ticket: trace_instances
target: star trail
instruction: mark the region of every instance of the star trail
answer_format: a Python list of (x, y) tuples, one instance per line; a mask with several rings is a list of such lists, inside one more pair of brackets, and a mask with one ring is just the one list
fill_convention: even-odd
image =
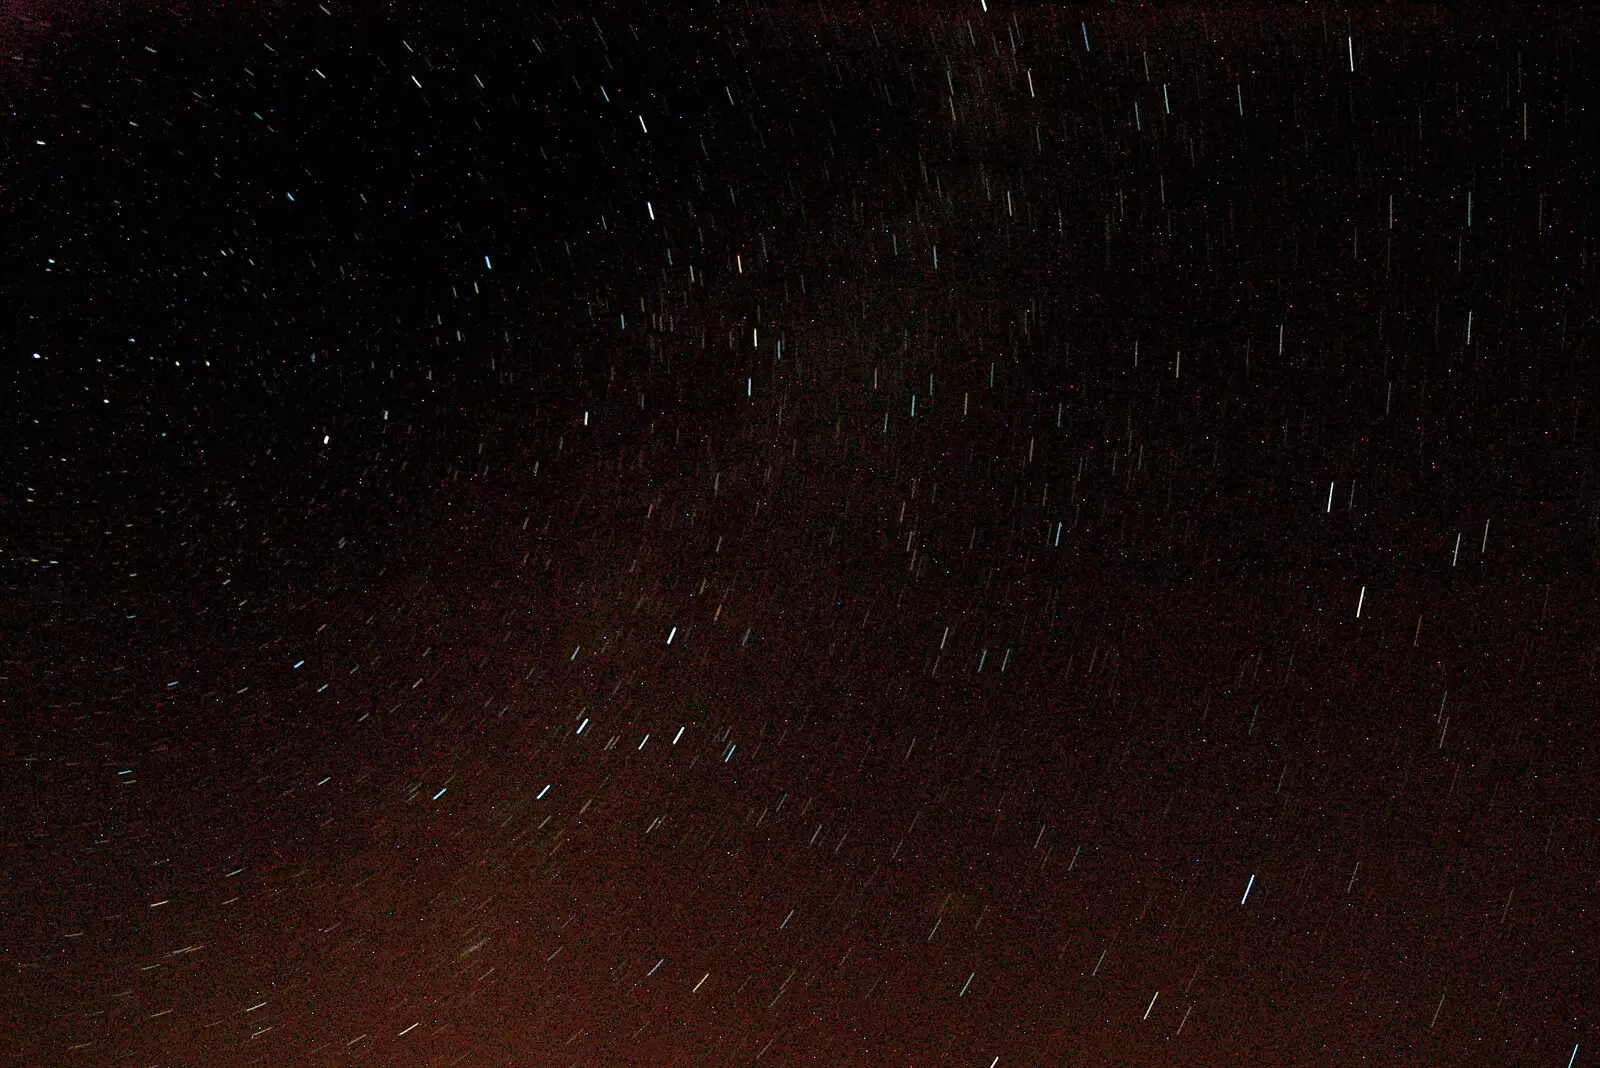
[(0, 15), (6, 145), (0, 163), (0, 305), (6, 309), (0, 517), (0, 1057), (24, 1065), (1070, 1065), (1509, 1064), (1579, 1068), (1593, 1057), (1600, 913), (1595, 256), (1596, 34), (1583, 15), (1409, 7), (813, 3), (90, 5), (56, 0)]

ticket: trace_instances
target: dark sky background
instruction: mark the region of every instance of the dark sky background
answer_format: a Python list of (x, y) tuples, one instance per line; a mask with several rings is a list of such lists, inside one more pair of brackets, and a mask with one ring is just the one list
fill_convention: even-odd
[(323, 4), (228, 7), (7, 5), (0, 205), (0, 1060), (18, 1065), (1586, 1065), (1594, 1062), (1600, 925), (1595, 250), (1594, 27), (1525, 10), (1492, 18), (1425, 9), (928, 6)]

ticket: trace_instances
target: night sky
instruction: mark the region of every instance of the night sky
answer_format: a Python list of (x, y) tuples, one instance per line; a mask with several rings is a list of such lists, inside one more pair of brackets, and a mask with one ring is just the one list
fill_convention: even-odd
[(0, 1063), (24, 1065), (1532, 1065), (1600, 1064), (1600, 817), (1596, 246), (1599, 59), (1593, 25), (1534, 11), (1468, 16), (1436, 9), (1048, 7), (1025, 3), (592, 5), (487, 3), (77, 4), (6, 4), (0, 40)]

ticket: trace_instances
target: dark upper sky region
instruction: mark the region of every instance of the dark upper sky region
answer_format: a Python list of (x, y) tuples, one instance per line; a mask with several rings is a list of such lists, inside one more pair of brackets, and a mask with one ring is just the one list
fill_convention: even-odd
[(320, 3), (211, 9), (53, 5), (8, 8), (0, 240), (4, 410), (0, 415), (0, 1060), (32, 1065), (1584, 1065), (1597, 1055), (1597, 471), (1594, 30), (1538, 11), (1468, 17), (1433, 9), (1047, 7), (1029, 4), (616, 7)]

